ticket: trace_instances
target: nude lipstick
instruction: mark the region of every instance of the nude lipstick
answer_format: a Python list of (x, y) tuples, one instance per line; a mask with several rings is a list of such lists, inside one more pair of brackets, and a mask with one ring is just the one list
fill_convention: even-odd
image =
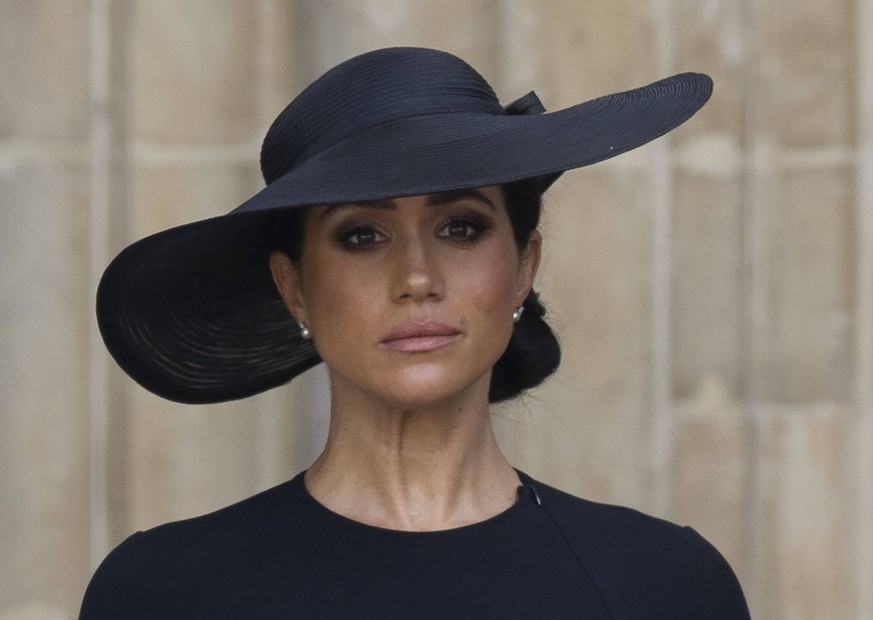
[(381, 346), (390, 350), (402, 352), (426, 352), (441, 348), (455, 341), (462, 334), (458, 329), (436, 321), (428, 320), (426, 321), (407, 321), (390, 330), (380, 342)]

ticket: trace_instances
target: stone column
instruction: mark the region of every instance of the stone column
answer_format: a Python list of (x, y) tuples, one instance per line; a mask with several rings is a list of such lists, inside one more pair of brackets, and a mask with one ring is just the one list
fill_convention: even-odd
[(78, 599), (89, 575), (88, 432), (89, 378), (88, 350), (92, 316), (89, 285), (90, 185), (89, 150), (89, 3), (82, 0), (3, 2), (0, 36), (4, 52), (0, 65), (3, 87), (0, 97), (0, 235), (0, 338), (3, 352), (0, 383), (0, 554), (4, 559), (0, 573), (0, 614), (54, 617), (71, 612), (71, 601)]

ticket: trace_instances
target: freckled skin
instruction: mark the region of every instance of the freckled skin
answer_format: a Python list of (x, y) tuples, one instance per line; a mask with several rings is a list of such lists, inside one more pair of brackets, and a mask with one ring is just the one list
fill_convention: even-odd
[[(295, 317), (309, 325), (316, 347), (329, 369), (334, 401), (344, 402), (345, 397), (377, 399), (390, 408), (413, 409), (434, 407), (471, 389), (487, 394), (491, 368), (507, 346), (513, 325), (511, 315), (529, 291), (539, 256), (538, 234), (524, 253), (518, 253), (500, 187), (478, 189), (479, 196), (464, 195), (435, 203), (432, 196), (405, 197), (379, 203), (310, 208), (307, 215), (302, 258), (296, 267), (281, 255), (271, 257), (271, 265), (285, 300)], [(390, 329), (410, 320), (434, 320), (458, 329), (461, 335), (448, 345), (432, 351), (410, 353), (387, 350), (381, 343)]]

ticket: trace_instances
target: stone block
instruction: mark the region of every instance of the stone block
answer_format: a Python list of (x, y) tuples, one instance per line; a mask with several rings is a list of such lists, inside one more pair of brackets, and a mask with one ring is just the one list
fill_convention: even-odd
[(742, 575), (746, 573), (747, 549), (746, 486), (751, 459), (745, 413), (742, 406), (718, 377), (713, 377), (700, 383), (695, 393), (677, 403), (673, 460), (673, 518), (676, 522), (692, 526), (708, 539), (727, 559), (736, 572)]
[(437, 3), (425, 0), (308, 0), (301, 4), (299, 36), (303, 44), (305, 66), (309, 69), (304, 77), (306, 84), (343, 60), (372, 49), (395, 46), (414, 46), (433, 47), (454, 53), (465, 59), (487, 77), (494, 73), (493, 54), (497, 44), (495, 4), (489, 0), (448, 0)]
[(742, 188), (738, 180), (733, 178), (716, 178), (680, 171), (675, 176), (671, 209), (671, 335), (672, 391), (675, 398), (686, 398), (697, 392), (705, 382), (716, 381), (735, 397), (742, 393), (743, 377), (743, 249)]
[(243, 142), (256, 139), (260, 128), (257, 110), (257, 17), (251, 3), (237, 0), (197, 0), (181, 3), (170, 0), (150, 0), (133, 2), (127, 53), (130, 59), (130, 129), (133, 139), (161, 144), (213, 144)]
[(743, 143), (746, 119), (746, 75), (753, 60), (751, 36), (744, 24), (745, 4), (728, 0), (701, 2), (697, 0), (679, 0), (673, 3), (672, 26), (673, 72), (693, 71), (706, 73), (714, 79), (714, 92), (711, 99), (692, 121), (681, 127), (673, 134), (674, 140), (683, 141), (688, 134), (706, 133), (726, 137), (735, 143)]
[(756, 133), (778, 144), (793, 148), (824, 148), (853, 145), (856, 132), (853, 109), (856, 95), (856, 40), (855, 1), (837, 0), (825, 3), (814, 0), (779, 0), (753, 4), (753, 22), (757, 31), (758, 61), (754, 68), (756, 79), (752, 94), (759, 124)]
[(500, 37), (501, 45), (500, 85), (513, 99), (535, 88), (548, 109), (560, 109), (588, 99), (638, 86), (657, 79), (653, 50), (655, 34), (649, 5), (629, 0), (597, 0), (584, 2), (561, 0), (546, 3), (529, 0), (512, 0), (500, 3), (501, 25)]
[(81, 0), (4, 1), (0, 21), (0, 48), (3, 60), (0, 64), (0, 82), (4, 85), (0, 92), (0, 141), (29, 139), (49, 142), (78, 143), (87, 141), (90, 128), (89, 78), (90, 74), (89, 2)]
[(848, 402), (852, 395), (854, 314), (855, 246), (854, 181), (851, 169), (807, 168), (789, 168), (772, 178), (764, 213), (760, 213), (762, 254), (750, 277), (757, 279), (763, 300), (756, 322), (753, 336), (758, 357), (755, 361), (756, 391), (765, 399), (780, 402)]
[(130, 406), (128, 476), (129, 532), (169, 521), (203, 514), (248, 497), (256, 491), (253, 467), (256, 447), (254, 443), (256, 423), (253, 404), (249, 401), (210, 405), (183, 405), (161, 399), (130, 383), (128, 384)]
[(88, 534), (89, 530), (88, 473), (89, 334), (94, 306), (89, 283), (89, 178), (86, 166), (16, 162), (0, 171), (0, 261), (4, 266), (0, 276), (0, 338), (3, 354), (0, 376), (0, 417), (3, 421), (0, 446), (0, 553), (5, 560), (0, 575), (0, 608), (37, 603), (70, 611), (69, 602), (80, 597), (88, 576)]
[(852, 546), (852, 534), (847, 528), (849, 520), (843, 497), (847, 434), (851, 432), (846, 409), (825, 403), (804, 407), (777, 405), (762, 405), (759, 420), (757, 495), (759, 501), (753, 537), (753, 563), (760, 567), (751, 597), (756, 603), (752, 616), (779, 619), (853, 618), (852, 598), (848, 593), (850, 568), (846, 557)]
[(279, 113), (305, 85), (301, 83), (298, 75), (300, 71), (298, 53), (299, 43), (297, 35), (298, 3), (290, 3), (284, 0), (260, 0), (257, 5), (257, 31), (258, 35), (257, 74), (261, 77), (256, 89), (256, 97), (261, 109), (260, 116), (261, 127), (258, 131), (258, 140), (262, 139), (273, 120)]
[(258, 156), (253, 151), (251, 163), (230, 163), (203, 158), (169, 163), (155, 161), (139, 165), (132, 172), (132, 208), (131, 241), (152, 233), (174, 226), (227, 213), (264, 187), (255, 170)]

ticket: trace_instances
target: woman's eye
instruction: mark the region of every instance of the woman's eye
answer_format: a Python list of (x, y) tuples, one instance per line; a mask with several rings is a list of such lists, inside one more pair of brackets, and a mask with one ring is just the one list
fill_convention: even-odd
[(385, 241), (387, 237), (374, 228), (370, 227), (357, 227), (345, 232), (340, 235), (339, 239), (343, 244), (357, 248), (371, 246)]
[(439, 237), (453, 240), (464, 241), (468, 241), (475, 240), (483, 231), (485, 227), (478, 223), (462, 219), (453, 219), (446, 224), (437, 233)]

